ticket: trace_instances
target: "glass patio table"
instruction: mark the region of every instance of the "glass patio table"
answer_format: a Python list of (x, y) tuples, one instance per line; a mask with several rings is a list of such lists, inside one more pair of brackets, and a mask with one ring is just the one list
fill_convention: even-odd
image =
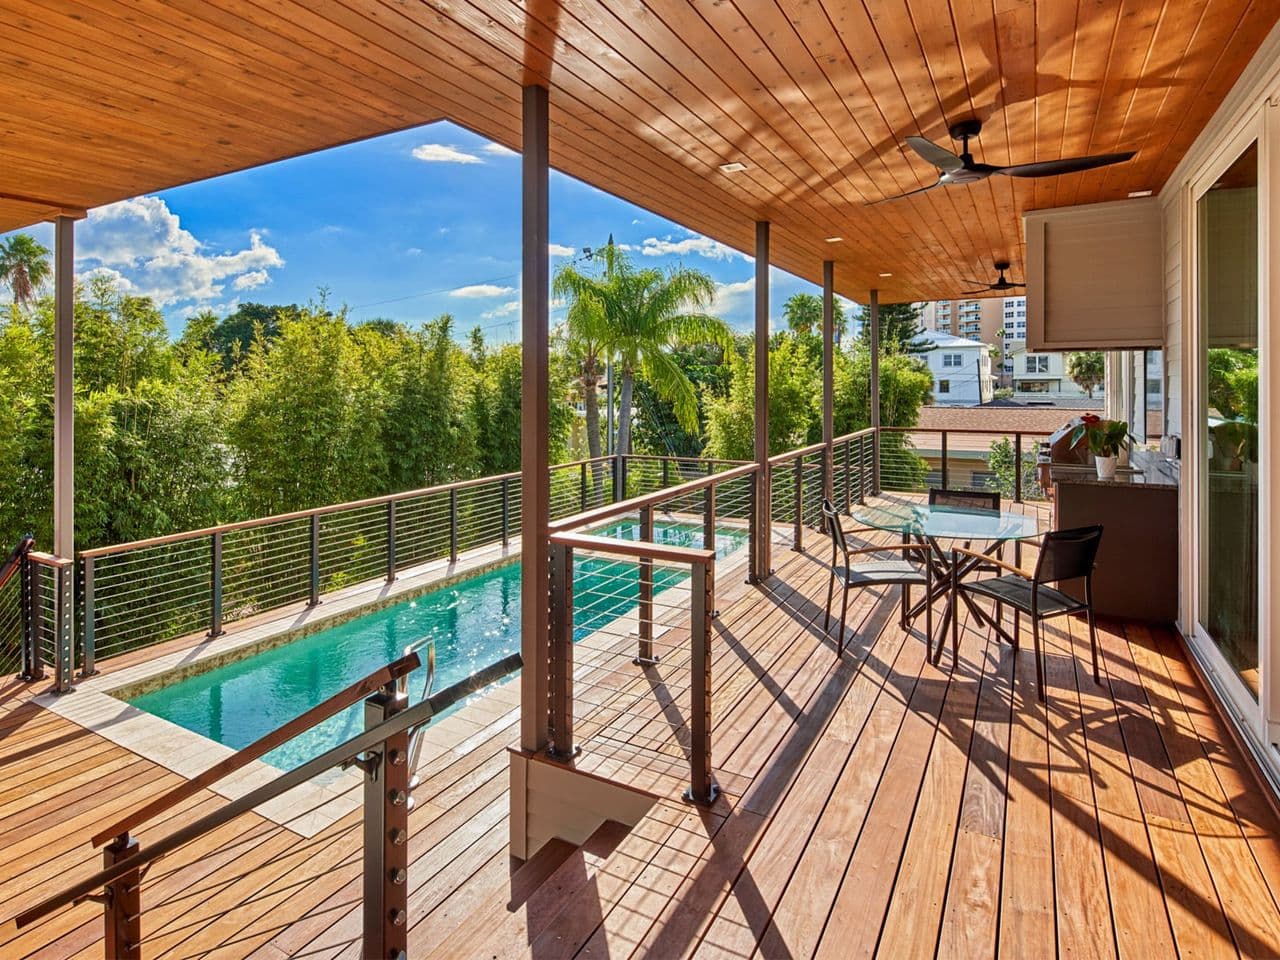
[[(851, 512), (853, 519), (866, 527), (902, 534), (904, 542), (915, 542), (929, 547), (928, 560), (932, 568), (934, 588), (908, 611), (908, 617), (914, 618), (940, 596), (947, 595), (934, 662), (939, 659), (956, 601), (950, 591), (951, 583), (982, 566), (984, 560), (966, 556), (953, 564), (951, 551), (941, 541), (962, 541), (967, 548), (976, 541), (985, 541), (988, 545), (981, 553), (993, 557), (1005, 542), (1019, 542), (1041, 535), (1040, 525), (1037, 517), (1026, 514), (920, 503), (896, 503), (860, 506)], [(992, 621), (965, 594), (963, 600), (981, 626)], [(932, 649), (932, 637), (927, 641)]]

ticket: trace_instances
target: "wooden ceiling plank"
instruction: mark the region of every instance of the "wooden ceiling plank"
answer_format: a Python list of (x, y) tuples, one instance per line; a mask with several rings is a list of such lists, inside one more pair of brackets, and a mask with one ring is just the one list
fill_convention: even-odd
[[(995, 24), (999, 71), (1004, 80), (1002, 94), (1004, 101), (1004, 126), (1012, 155), (1035, 150), (1036, 138), (1036, 121), (1035, 81), (1036, 75), (1035, 9), (1033, 0), (1021, 0), (996, 13)], [(1010, 233), (1006, 233), (1003, 254), (1013, 265), (1013, 276), (1025, 280), (1025, 244), (1022, 232), (1020, 211), (1029, 207), (1034, 191), (1034, 184), (1018, 178), (1001, 177), (1010, 199), (1015, 222)]]
[[(1075, 50), (1074, 42), (1077, 12), (1077, 4), (1064, 0), (1036, 0), (1037, 58), (1036, 89), (1036, 135), (1034, 155), (1020, 162), (1037, 162), (1065, 157), (1066, 120), (1069, 98), (1069, 87)], [(1032, 209), (1043, 209), (1053, 205), (1054, 187), (1048, 178), (1033, 179)]]

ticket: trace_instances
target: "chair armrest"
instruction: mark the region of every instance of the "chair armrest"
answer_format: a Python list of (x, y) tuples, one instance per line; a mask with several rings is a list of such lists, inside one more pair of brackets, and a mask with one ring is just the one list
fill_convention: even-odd
[(877, 546), (870, 546), (848, 551), (850, 556), (882, 552), (915, 552), (927, 555), (930, 551), (930, 546), (922, 544), (886, 544)]
[(1034, 580), (1033, 574), (1000, 559), (994, 556), (962, 548), (954, 548), (952, 553), (968, 556), (996, 566), (1006, 571), (1020, 576), (1028, 580)]

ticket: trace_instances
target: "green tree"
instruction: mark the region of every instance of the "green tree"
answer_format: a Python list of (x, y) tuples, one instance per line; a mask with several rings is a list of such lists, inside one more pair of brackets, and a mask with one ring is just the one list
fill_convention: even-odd
[(28, 234), (18, 233), (0, 242), (0, 282), (9, 287), (15, 304), (19, 306), (29, 306), (51, 274), (49, 259), (50, 251)]
[[(800, 338), (787, 335), (777, 338), (769, 354), (769, 453), (775, 454), (807, 444), (816, 423), (820, 431), (819, 408), (821, 393), (820, 373)], [(730, 360), (731, 381), (727, 395), (711, 399), (707, 405), (707, 455), (718, 458), (754, 460), (755, 421), (754, 416), (755, 390), (753, 337), (743, 337)]]
[[(790, 330), (796, 333), (816, 336), (820, 337), (822, 332), (823, 306), (821, 297), (806, 293), (795, 293), (783, 304), (783, 318)], [(847, 329), (847, 317), (839, 300), (833, 302), (833, 327), (834, 339), (838, 342), (842, 340)]]
[(570, 264), (557, 271), (553, 286), (554, 293), (569, 300), (566, 328), (569, 343), (599, 345), (599, 355), (615, 359), (620, 375), (619, 410), (616, 452), (630, 452), (633, 392), (637, 375), (648, 381), (659, 395), (671, 402), (678, 421), (688, 430), (696, 429), (698, 412), (696, 390), (670, 354), (673, 349), (699, 343), (730, 343), (731, 335), (723, 320), (698, 311), (714, 299), (715, 284), (706, 273), (681, 267), (665, 273), (654, 269), (634, 269), (626, 255), (611, 242), (597, 252), (604, 264), (600, 275), (583, 273)]
[(1105, 374), (1105, 355), (1099, 351), (1069, 352), (1066, 357), (1066, 371), (1069, 378), (1085, 391), (1088, 397), (1092, 399), (1094, 390), (1104, 382)]
[[(994, 476), (986, 481), (988, 487), (999, 491), (1003, 498), (1011, 499), (1015, 498), (1015, 488), (1016, 464), (1014, 444), (1010, 438), (1002, 437), (991, 443), (988, 464), (990, 470)], [(1043, 493), (1038, 483), (1036, 459), (1032, 451), (1024, 451), (1022, 462), (1022, 494), (1025, 499), (1043, 499)]]
[[(911, 303), (885, 304), (879, 307), (881, 349), (886, 353), (922, 354), (933, 347), (921, 338), (925, 331), (921, 322), (922, 309)], [(870, 345), (870, 320), (865, 315), (858, 337), (863, 344)]]
[(731, 373), (724, 348), (714, 343), (675, 349), (671, 356), (697, 390), (698, 403), (698, 427), (694, 430), (687, 430), (676, 416), (672, 404), (660, 396), (644, 378), (637, 381), (635, 393), (636, 405), (640, 415), (634, 426), (635, 447), (639, 452), (682, 457), (697, 457), (701, 454), (705, 441), (707, 403), (713, 398), (726, 396), (730, 385)]

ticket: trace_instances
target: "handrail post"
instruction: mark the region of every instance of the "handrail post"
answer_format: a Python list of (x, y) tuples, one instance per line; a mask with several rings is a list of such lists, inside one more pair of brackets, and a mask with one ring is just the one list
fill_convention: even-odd
[(695, 563), (691, 570), (691, 676), (690, 699), (690, 785), (685, 797), (695, 803), (709, 805), (715, 802), (719, 790), (712, 780), (711, 757), (711, 656), (712, 612), (714, 604), (714, 563)]
[(945, 430), (940, 431), (941, 437), (941, 486), (944, 490), (949, 489), (948, 478), (948, 432)]
[(882, 445), (880, 428), (876, 427), (871, 437), (872, 443), (872, 450), (871, 492), (877, 496), (881, 491), (881, 455)]
[(617, 473), (615, 491), (615, 502), (625, 500), (627, 496), (628, 466), (628, 460), (629, 454), (616, 454)]
[(450, 489), (450, 563), (456, 563), (458, 558), (459, 546), (458, 519), (458, 492), (456, 487)]
[(55, 674), (54, 691), (60, 693), (71, 692), (74, 609), (73, 572), (70, 562), (56, 566), (54, 573), (55, 596), (54, 600)]
[(580, 465), (580, 512), (585, 512), (587, 507), (588, 490), (587, 469), (587, 464), (584, 460)]
[(320, 515), (313, 512), (310, 517), (310, 549), (309, 606), (314, 607), (320, 604)]
[(25, 681), (33, 681), (43, 679), (45, 675), (40, 640), (40, 632), (37, 616), (41, 592), (38, 567), (28, 558), (24, 556), (20, 570), (21, 581), (23, 626), (23, 672), (20, 678)]
[(662, 485), (664, 489), (670, 485), (670, 461), (666, 459), (662, 459)]
[(802, 551), (803, 527), (803, 472), (804, 454), (796, 456), (795, 465), (794, 490), (795, 504), (794, 529), (792, 551)]
[(223, 632), (223, 533), (219, 531), (212, 535), (211, 549), (210, 608), (210, 627), (207, 637), (212, 638), (220, 636)]
[(847, 515), (851, 512), (852, 502), (852, 494), (853, 474), (851, 468), (851, 457), (853, 440), (845, 440), (844, 449), (844, 511)]
[(386, 582), (391, 583), (396, 579), (396, 569), (397, 565), (396, 548), (397, 500), (387, 500), (387, 551)]
[(866, 495), (869, 485), (870, 475), (867, 470), (866, 448), (870, 439), (871, 455), (873, 463), (878, 457), (877, 451), (878, 443), (874, 434), (860, 440), (860, 451), (859, 458), (860, 462), (859, 475), (859, 495), (858, 502), (864, 505), (866, 501)]
[(550, 578), (551, 582), (549, 654), (549, 699), (550, 755), (564, 759), (571, 757), (575, 752), (573, 731), (573, 548), (563, 544), (551, 543)]
[[(369, 957), (403, 957), (407, 948), (408, 916), (409, 812), (414, 802), (410, 799), (409, 732), (403, 731), (387, 738), (381, 745), (381, 752), (367, 752), (364, 794), (363, 955)], [(394, 681), (365, 701), (365, 730), (371, 729), (400, 713), (408, 706), (407, 696), (398, 693)]]
[[(103, 902), (104, 920), (104, 956), (124, 960), (141, 960), (141, 870), (134, 869), (105, 885), (105, 894)], [(104, 868), (109, 868), (121, 861), (138, 853), (139, 843), (126, 832), (113, 840), (103, 849)]]
[(760, 490), (761, 486), (759, 475), (753, 475), (749, 477), (748, 504), (749, 552), (748, 583), (759, 584), (764, 578), (761, 569), (760, 559), (761, 553), (758, 542), (761, 532), (760, 505), (761, 501)]
[(509, 507), (509, 478), (504, 477), (501, 481), (501, 533), (502, 545), (505, 547), (509, 545), (509, 522), (510, 518)]
[(1015, 433), (1014, 438), (1014, 501), (1021, 504), (1023, 495), (1022, 484), (1022, 433)]
[(704, 490), (704, 505), (703, 548), (714, 551), (716, 547), (716, 501), (715, 484), (710, 484)]
[(81, 593), (84, 615), (81, 656), (81, 677), (88, 677), (97, 673), (95, 662), (96, 649), (95, 638), (96, 620), (95, 595), (95, 558), (89, 557), (83, 559)]
[[(638, 562), (638, 629), (639, 641), (638, 654), (633, 662), (639, 665), (650, 665), (658, 662), (660, 658), (655, 656), (652, 645), (653, 627), (653, 560), (641, 557)], [(653, 507), (645, 506), (640, 509), (640, 525), (639, 538), (641, 542), (653, 542), (654, 532)]]

